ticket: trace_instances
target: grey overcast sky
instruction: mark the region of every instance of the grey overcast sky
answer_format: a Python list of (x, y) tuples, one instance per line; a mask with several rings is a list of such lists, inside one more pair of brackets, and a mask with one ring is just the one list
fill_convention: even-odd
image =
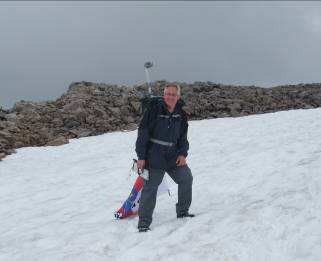
[(171, 81), (210, 81), (218, 83), (268, 87), (283, 84), (321, 82), (321, 2), (284, 2), (240, 1), (236, 2), (210, 1), (151, 2), (137, 1), (120, 2), (102, 1), (98, 2), (86, 1), (62, 2), (58, 1), (44, 2), (20, 1), (22, 2), (0, 2), (0, 104), (6, 108), (10, 107), (17, 101), (22, 99), (35, 101), (55, 99), (65, 92), (72, 81), (84, 81), (131, 85), (145, 80), (143, 65), (145, 61), (152, 60), (155, 65), (151, 73), (152, 80), (165, 79)]

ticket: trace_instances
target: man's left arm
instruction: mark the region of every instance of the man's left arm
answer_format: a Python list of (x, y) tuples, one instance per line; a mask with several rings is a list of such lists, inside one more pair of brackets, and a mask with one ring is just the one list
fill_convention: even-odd
[(188, 154), (189, 144), (189, 143), (187, 139), (188, 125), (187, 117), (185, 113), (183, 113), (182, 118), (180, 132), (180, 136), (178, 142), (178, 154), (179, 156), (183, 156), (186, 158)]

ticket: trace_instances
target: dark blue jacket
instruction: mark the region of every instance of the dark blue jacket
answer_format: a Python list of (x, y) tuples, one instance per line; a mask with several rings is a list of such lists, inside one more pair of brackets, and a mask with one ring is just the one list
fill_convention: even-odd
[[(165, 169), (169, 169), (176, 166), (176, 160), (179, 155), (187, 156), (189, 147), (189, 144), (187, 139), (188, 125), (186, 113), (182, 109), (184, 102), (181, 100), (178, 101), (173, 112), (169, 112), (162, 98), (161, 100), (155, 102), (145, 112), (138, 128), (138, 135), (136, 143), (136, 152), (139, 159), (143, 159), (147, 161), (147, 168)], [(150, 141), (153, 139), (173, 143), (173, 146), (161, 145)]]

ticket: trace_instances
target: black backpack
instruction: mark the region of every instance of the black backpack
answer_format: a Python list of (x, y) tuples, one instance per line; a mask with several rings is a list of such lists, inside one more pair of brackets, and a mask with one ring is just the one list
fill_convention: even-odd
[(140, 107), (140, 113), (143, 114), (146, 110), (150, 109), (160, 102), (161, 102), (163, 98), (161, 96), (157, 96), (147, 95), (140, 99), (141, 106)]

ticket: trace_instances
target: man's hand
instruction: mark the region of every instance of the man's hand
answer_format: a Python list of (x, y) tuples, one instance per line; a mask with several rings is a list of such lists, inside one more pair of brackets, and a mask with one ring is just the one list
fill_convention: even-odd
[(144, 169), (145, 165), (145, 160), (137, 160), (137, 168), (141, 170)]
[(186, 158), (184, 156), (180, 155), (179, 157), (178, 155), (176, 162), (177, 166), (181, 166), (186, 165)]

